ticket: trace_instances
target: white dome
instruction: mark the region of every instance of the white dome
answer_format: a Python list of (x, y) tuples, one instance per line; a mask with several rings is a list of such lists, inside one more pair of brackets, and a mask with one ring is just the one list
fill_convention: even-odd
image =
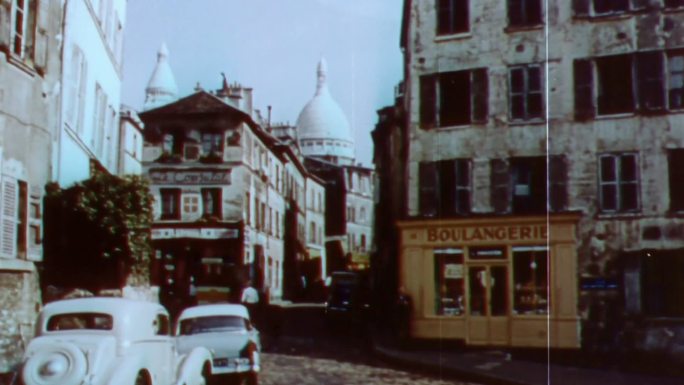
[(349, 158), (354, 158), (354, 142), (349, 123), (343, 111), (330, 94), (326, 83), (327, 67), (325, 60), (321, 59), (319, 63), (317, 72), (318, 76), (317, 88), (314, 96), (305, 106), (299, 115), (296, 126), (301, 149), (305, 156), (331, 156)]
[(169, 53), (165, 44), (162, 44), (158, 53), (158, 58), (156, 66), (149, 81), (146, 91), (146, 97), (144, 105), (145, 110), (155, 108), (167, 104), (176, 100), (178, 91), (175, 78), (168, 62), (168, 57)]

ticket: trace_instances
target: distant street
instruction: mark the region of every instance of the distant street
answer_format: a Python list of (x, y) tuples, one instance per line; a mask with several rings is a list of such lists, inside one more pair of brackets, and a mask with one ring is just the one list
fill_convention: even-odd
[(260, 375), (260, 384), (268, 385), (313, 384), (311, 385), (396, 384), (438, 385), (443, 384), (473, 384), (447, 379), (442, 379), (429, 374), (412, 372), (405, 368), (399, 369), (377, 358), (372, 352), (370, 338), (361, 332), (343, 328), (332, 331), (325, 327), (323, 309), (319, 307), (291, 307), (282, 309), (281, 318), (280, 336), (274, 339), (270, 328), (264, 325), (262, 333), (264, 348), (262, 355), (262, 371)]

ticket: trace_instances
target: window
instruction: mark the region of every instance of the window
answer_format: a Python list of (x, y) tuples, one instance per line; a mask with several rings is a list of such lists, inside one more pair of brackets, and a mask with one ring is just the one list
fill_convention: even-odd
[(437, 0), (437, 34), (440, 35), (468, 32), (469, 30), (469, 0)]
[(219, 218), (221, 218), (221, 188), (207, 188), (201, 190), (202, 194), (203, 214), (205, 216), (209, 216)]
[(102, 149), (105, 133), (105, 126), (107, 102), (107, 97), (100, 85), (96, 83), (95, 88), (95, 101), (93, 119), (93, 130), (91, 138), (91, 145), (94, 152), (100, 156), (102, 153)]
[[(684, 102), (684, 53), (677, 51), (651, 51), (603, 57), (594, 60), (586, 59), (576, 60), (574, 64), (575, 90), (575, 117), (579, 120), (591, 118), (596, 114), (603, 115), (638, 112), (644, 114), (657, 113), (666, 110), (682, 109)], [(596, 95), (593, 87), (597, 88)]]
[(634, 103), (632, 77), (632, 55), (616, 55), (597, 59), (596, 61), (598, 80), (598, 115), (605, 115), (632, 112), (634, 109)]
[(202, 151), (204, 155), (217, 154), (222, 153), (223, 149), (222, 145), (223, 143), (223, 135), (214, 133), (204, 133), (201, 135), (202, 145)]
[(514, 314), (548, 314), (549, 309), (547, 276), (548, 270), (548, 249), (544, 246), (534, 246), (532, 247), (513, 247), (513, 269), (514, 291)]
[(684, 53), (679, 52), (669, 55), (668, 60), (669, 79), (668, 86), (668, 96), (670, 109), (679, 109), (684, 108)]
[(71, 61), (65, 65), (67, 73), (66, 77), (68, 80), (66, 85), (67, 91), (66, 100), (65, 119), (71, 128), (81, 134), (83, 134), (83, 119), (87, 79), (87, 63), (83, 51), (76, 45), (72, 46)]
[(458, 316), (463, 314), (465, 309), (465, 303), (463, 251), (459, 249), (434, 249), (435, 267), (435, 312), (437, 315), (454, 316)]
[(314, 222), (310, 222), (310, 229), (309, 238), (309, 242), (314, 243), (316, 242), (316, 227)]
[[(1, 219), (0, 248), (0, 256), (7, 258), (16, 258), (19, 251), (21, 235), (20, 234), (23, 230), (21, 215), (21, 207), (23, 198), (21, 195), (21, 183), (14, 178), (3, 175), (2, 180), (2, 206), (0, 207)], [(23, 204), (27, 204), (25, 200)]]
[(174, 145), (174, 138), (172, 134), (165, 134), (163, 137), (162, 148), (163, 152), (167, 154), (169, 154), (173, 153)]
[(524, 120), (541, 119), (543, 116), (543, 103), (542, 74), (539, 65), (529, 65), (512, 67), (509, 71), (509, 115), (512, 120)]
[(635, 4), (630, 4), (630, 0), (573, 0), (573, 7), (575, 16), (600, 16), (617, 14), (626, 12), (630, 10), (635, 10), (643, 7), (644, 2), (631, 0)]
[(518, 27), (538, 25), (542, 23), (542, 11), (541, 0), (508, 0), (508, 15), (509, 25), (512, 27)]
[(665, 0), (665, 5), (667, 8), (671, 8), (680, 7), (684, 6), (684, 0)]
[(183, 197), (183, 211), (186, 213), (190, 214), (194, 214), (198, 212), (199, 204), (199, 200), (197, 196), (193, 195), (187, 195)]
[(530, 213), (542, 213), (547, 211), (547, 197), (546, 190), (547, 184), (546, 165), (546, 161), (545, 157), (525, 157), (523, 158), (513, 158), (510, 163), (511, 169), (512, 193), (512, 212), (517, 214)]
[(249, 192), (245, 192), (245, 218), (247, 225), (251, 226), (252, 222), (251, 217), (251, 196)]
[(639, 199), (638, 162), (637, 155), (633, 153), (627, 153), (623, 154), (604, 154), (599, 157), (599, 170), (600, 204), (601, 211), (608, 212), (624, 212), (637, 211), (639, 208)]
[(420, 123), (422, 128), (441, 127), (485, 122), (487, 114), (487, 78), (486, 69), (477, 69), (472, 70), (440, 73), (436, 75), (425, 75), (420, 77)]
[(669, 184), (670, 210), (675, 211), (684, 211), (684, 149), (673, 149), (668, 152)]
[(419, 168), (419, 175), (420, 191), (419, 202), (421, 215), (431, 217), (438, 217), (468, 214), (471, 210), (471, 191), (470, 160), (464, 159), (454, 159), (435, 162), (421, 162)]
[(180, 214), (179, 210), (180, 198), (181, 194), (180, 189), (160, 189), (161, 201), (161, 219), (180, 219)]
[(36, 18), (37, 0), (12, 0), (12, 18), (11, 41), (11, 53), (22, 59), (33, 62), (34, 58), (36, 23)]
[(679, 149), (669, 151), (669, 163), (670, 201), (670, 210), (675, 211), (684, 211), (684, 149), (678, 148)]

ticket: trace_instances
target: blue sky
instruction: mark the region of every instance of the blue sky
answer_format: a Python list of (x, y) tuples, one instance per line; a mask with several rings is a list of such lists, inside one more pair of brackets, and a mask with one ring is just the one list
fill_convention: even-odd
[(144, 90), (156, 62), (156, 52), (163, 41), (170, 50), (169, 60), (182, 96), (192, 93), (197, 81), (207, 90), (220, 87), (221, 72), (225, 72), (230, 82), (236, 81), (254, 89), (255, 106), (265, 113), (268, 105), (272, 106), (272, 121), (295, 123), (299, 112), (314, 94), (316, 82), (316, 67), (321, 55), (328, 61), (328, 82), (331, 93), (346, 114), (356, 137), (357, 160), (369, 166), (372, 155), (372, 142), (370, 133), (377, 121), (377, 110), (393, 103), (394, 87), (402, 78), (402, 62), (399, 40), (401, 16), (401, 0), (137, 0), (127, 2), (122, 101), (135, 108), (140, 108), (144, 100)]

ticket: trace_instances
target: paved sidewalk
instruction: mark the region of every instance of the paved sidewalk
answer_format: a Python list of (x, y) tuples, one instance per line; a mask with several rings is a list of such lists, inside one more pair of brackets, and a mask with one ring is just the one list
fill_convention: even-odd
[(510, 354), (500, 351), (491, 350), (451, 349), (423, 349), (419, 348), (401, 349), (390, 344), (378, 342), (374, 347), (376, 353), (385, 359), (400, 365), (470, 381), (486, 384), (509, 385), (609, 385), (613, 384), (626, 385), (684, 385), (684, 377), (661, 376), (623, 372), (612, 369), (596, 369), (554, 364), (548, 365), (544, 363), (511, 358)]

